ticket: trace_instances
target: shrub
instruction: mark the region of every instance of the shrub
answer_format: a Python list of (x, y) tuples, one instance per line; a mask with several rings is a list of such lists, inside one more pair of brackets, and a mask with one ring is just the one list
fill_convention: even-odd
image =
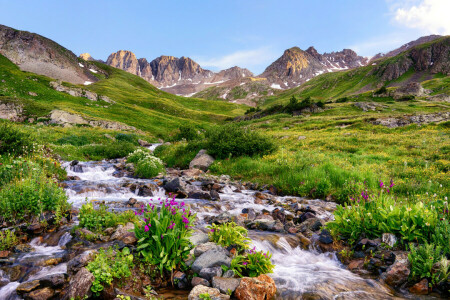
[(145, 261), (158, 267), (162, 277), (164, 270), (171, 272), (174, 270), (185, 267), (185, 261), (188, 257), (192, 246), (189, 240), (191, 233), (191, 226), (195, 218), (185, 206), (184, 202), (179, 203), (173, 198), (164, 200), (158, 203), (162, 205), (159, 211), (155, 205), (150, 204), (137, 213), (143, 216), (144, 223), (140, 226), (135, 226), (135, 233), (138, 240), (138, 251)]
[(384, 86), (380, 88), (376, 91), (375, 92), (374, 94), (377, 95), (383, 94), (387, 93), (387, 88)]
[(272, 256), (269, 252), (257, 251), (254, 248), (245, 255), (239, 255), (235, 256), (232, 260), (230, 269), (233, 269), (238, 276), (242, 277), (246, 276), (251, 277), (257, 277), (264, 274), (272, 273), (275, 266), (271, 261)]
[(14, 246), (18, 244), (18, 239), (16, 236), (14, 231), (6, 230), (2, 231), (0, 231), (0, 251), (9, 250)]
[(11, 155), (16, 156), (33, 151), (33, 145), (32, 140), (30, 136), (20, 131), (14, 126), (8, 123), (4, 123), (0, 125), (0, 155), (7, 154)]
[(137, 136), (133, 134), (117, 133), (115, 136), (116, 140), (120, 142), (125, 142), (129, 143), (134, 144), (136, 145), (138, 142), (138, 138)]
[(106, 205), (102, 205), (96, 210), (94, 208), (92, 203), (86, 203), (80, 208), (79, 223), (80, 227), (89, 229), (89, 230), (98, 232), (109, 227), (114, 227), (120, 224), (124, 225), (129, 222), (135, 223), (139, 222), (137, 216), (131, 211), (125, 211), (120, 213), (108, 211)]
[[(430, 280), (431, 283), (436, 284), (447, 279), (449, 275), (449, 267), (448, 262), (445, 256), (441, 256), (441, 247), (438, 245), (430, 244), (426, 243), (426, 244), (415, 247), (414, 245), (410, 244), (410, 253), (408, 254), (408, 258), (411, 264), (411, 270), (410, 277), (415, 280), (419, 280), (423, 278), (431, 279)], [(435, 269), (435, 265), (439, 265), (439, 269)]]
[(214, 224), (208, 226), (209, 232), (209, 239), (213, 242), (217, 244), (225, 247), (232, 246), (236, 246), (238, 251), (247, 249), (251, 239), (247, 238), (248, 232), (244, 227), (239, 226), (233, 222), (222, 224), (218, 225)]
[(94, 260), (87, 265), (87, 270), (93, 274), (95, 279), (91, 288), (91, 290), (97, 297), (106, 285), (110, 285), (114, 279), (130, 277), (132, 268), (134, 267), (133, 262), (133, 256), (128, 248), (123, 248), (123, 251), (116, 250), (114, 252), (112, 248), (108, 248), (108, 250), (100, 249)]
[(249, 129), (244, 129), (233, 124), (220, 127), (217, 127), (207, 132), (207, 139), (206, 146), (209, 154), (217, 158), (221, 159), (230, 157), (245, 156), (262, 155), (270, 153), (275, 150), (275, 145), (269, 138), (262, 135), (260, 133), (254, 132)]
[(0, 214), (4, 220), (11, 221), (21, 221), (40, 214), (45, 211), (53, 211), (56, 213), (61, 213), (67, 210), (69, 206), (65, 192), (55, 181), (47, 178), (42, 174), (35, 174), (31, 177), (13, 181), (5, 186), (0, 192)]
[(190, 124), (186, 124), (179, 127), (179, 133), (177, 134), (175, 139), (178, 140), (184, 140), (189, 141), (194, 140), (199, 138), (199, 134), (197, 129), (193, 126)]
[(338, 98), (336, 101), (336, 103), (344, 103), (348, 101), (350, 99), (347, 97), (340, 97), (342, 98)]
[[(404, 242), (423, 242), (428, 241), (436, 225), (438, 218), (438, 214), (435, 208), (420, 201), (413, 204), (405, 204), (397, 202), (386, 186), (381, 182), (382, 189), (380, 193), (371, 195), (366, 191), (361, 191), (360, 197), (354, 199), (350, 199), (349, 203), (344, 206), (338, 206), (334, 214), (336, 219), (326, 225), (331, 231), (335, 235), (355, 241), (364, 235), (370, 238), (380, 237), (382, 233), (391, 233), (401, 237)], [(389, 187), (393, 188), (393, 181)]]
[(61, 145), (68, 144), (76, 146), (82, 146), (86, 145), (90, 143), (89, 139), (85, 136), (70, 135), (70, 136), (63, 137), (57, 140), (56, 143), (57, 144)]
[(135, 174), (140, 177), (145, 178), (151, 178), (156, 176), (160, 173), (163, 173), (165, 170), (163, 162), (158, 158), (152, 155), (148, 152), (141, 149), (138, 149), (128, 156), (127, 161), (134, 163), (135, 167)]
[(190, 163), (195, 157), (200, 149), (205, 148), (204, 141), (195, 140), (188, 143), (183, 142), (170, 145), (163, 145), (155, 149), (154, 155), (161, 158), (167, 165), (169, 167), (188, 168)]

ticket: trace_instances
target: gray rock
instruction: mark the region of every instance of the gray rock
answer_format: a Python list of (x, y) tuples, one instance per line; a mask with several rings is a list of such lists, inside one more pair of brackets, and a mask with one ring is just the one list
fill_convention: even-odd
[(176, 178), (170, 181), (166, 184), (164, 185), (164, 189), (168, 192), (172, 193), (185, 192), (186, 188), (185, 182), (183, 181), (178, 177), (176, 177)]
[(111, 240), (117, 240), (115, 239), (122, 240), (126, 235), (134, 230), (134, 224), (130, 222), (125, 225), (126, 226), (120, 225), (117, 228), (117, 229), (111, 237)]
[(220, 200), (220, 196), (218, 192), (215, 190), (211, 190), (210, 193), (210, 199), (214, 201), (216, 201)]
[(219, 267), (223, 265), (230, 267), (231, 261), (231, 259), (226, 255), (224, 251), (214, 250), (209, 250), (198, 257), (195, 261), (191, 267), (193, 271), (199, 273), (203, 268)]
[(232, 278), (236, 275), (235, 274), (234, 270), (227, 270), (223, 275), (223, 277), (228, 278)]
[(383, 233), (382, 236), (382, 242), (392, 247), (396, 244), (397, 240), (397, 239), (394, 234), (388, 233)]
[(209, 237), (207, 234), (200, 232), (199, 233), (193, 234), (193, 235), (189, 237), (190, 242), (195, 246), (196, 245), (198, 245), (206, 243), (209, 241)]
[(43, 287), (58, 287), (64, 285), (66, 278), (65, 274), (63, 273), (56, 273), (58, 274), (53, 274), (45, 276), (41, 278), (39, 278), (40, 286)]
[(209, 281), (203, 278), (199, 277), (193, 277), (191, 281), (191, 285), (194, 287), (198, 285), (201, 285), (209, 287), (210, 285)]
[(188, 300), (202, 300), (199, 296), (203, 294), (207, 294), (210, 296), (211, 300), (229, 300), (231, 296), (221, 294), (219, 290), (215, 288), (211, 288), (201, 285), (196, 285), (191, 291), (188, 297)]
[(205, 171), (207, 170), (214, 161), (214, 158), (206, 153), (206, 150), (200, 150), (194, 159), (190, 162), (189, 167), (190, 169), (195, 168)]
[(220, 246), (212, 242), (208, 242), (197, 246), (194, 250), (194, 256), (197, 257), (198, 257), (207, 251), (212, 250), (220, 250), (221, 248)]
[(76, 275), (71, 278), (69, 286), (67, 293), (67, 299), (75, 298), (74, 299), (78, 298), (82, 299), (86, 296), (90, 297), (92, 293), (91, 291), (91, 287), (95, 279), (93, 275), (85, 267), (79, 270)]
[(211, 196), (210, 193), (203, 191), (193, 191), (188, 194), (188, 197), (192, 199), (198, 199), (211, 200)]
[(212, 277), (222, 276), (222, 268), (219, 266), (220, 267), (202, 268), (199, 274), (200, 277), (210, 281), (214, 278)]
[(215, 288), (219, 289), (220, 292), (225, 294), (229, 294), (235, 291), (237, 287), (238, 287), (240, 283), (240, 279), (236, 278), (213, 277), (212, 282), (212, 286)]
[(90, 261), (94, 259), (95, 255), (98, 252), (95, 250), (88, 250), (90, 251), (86, 251), (69, 261), (67, 265), (67, 270), (69, 275), (72, 275), (76, 273), (82, 268), (86, 266)]

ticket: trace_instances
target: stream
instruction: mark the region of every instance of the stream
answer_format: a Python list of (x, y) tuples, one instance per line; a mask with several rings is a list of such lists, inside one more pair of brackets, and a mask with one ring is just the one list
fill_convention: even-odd
[[(389, 289), (372, 279), (365, 279), (345, 269), (333, 253), (320, 253), (312, 248), (305, 250), (291, 241), (295, 236), (287, 234), (249, 230), (249, 235), (254, 246), (259, 250), (271, 251), (273, 261), (276, 266), (273, 274), (270, 274), (277, 286), (277, 299), (403, 299), (393, 295)], [(82, 162), (73, 166), (68, 162), (63, 164), (69, 176), (77, 176), (76, 180), (65, 181), (66, 192), (72, 205), (77, 208), (87, 201), (103, 201), (116, 210), (129, 209), (123, 205), (132, 197), (147, 204), (152, 199), (165, 198), (165, 190), (157, 185), (157, 181), (124, 177), (118, 174), (113, 162), (101, 161), (99, 162)], [(52, 274), (68, 272), (66, 263), (59, 263), (49, 266), (45, 262), (53, 258), (60, 262), (67, 252), (66, 245), (71, 241), (70, 228), (66, 228), (50, 243), (46, 237), (33, 239), (30, 244), (34, 251), (21, 254), (15, 254), (6, 261), (2, 262), (0, 270), (0, 299), (20, 299), (14, 291), (20, 283)], [(221, 201), (212, 201), (187, 198), (183, 200), (198, 217), (197, 228), (201, 229), (207, 225), (204, 219), (224, 213), (235, 215), (241, 214), (243, 209), (251, 208), (258, 212), (265, 210), (272, 211), (276, 207), (268, 204), (255, 204), (255, 191), (249, 190), (235, 191), (231, 185), (224, 183), (220, 193)], [(301, 203), (309, 206), (318, 212), (318, 217), (327, 221), (333, 218), (332, 214), (335, 204), (323, 201), (298, 198)], [(201, 190), (201, 183), (194, 181), (188, 186), (191, 191)], [(152, 197), (146, 196), (141, 187), (152, 187)], [(277, 200), (282, 202), (288, 197), (276, 197)], [(16, 270), (7, 275), (7, 268)]]

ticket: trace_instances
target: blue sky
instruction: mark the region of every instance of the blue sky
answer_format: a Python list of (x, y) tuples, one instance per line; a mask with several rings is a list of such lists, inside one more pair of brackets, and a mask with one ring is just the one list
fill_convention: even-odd
[(88, 52), (95, 58), (106, 59), (109, 54), (121, 49), (133, 51), (138, 58), (143, 57), (151, 60), (160, 55), (189, 56), (206, 68), (216, 70), (238, 65), (259, 74), (287, 48), (295, 46), (305, 49), (312, 45), (321, 53), (350, 48), (365, 56), (391, 50), (423, 35), (434, 33), (450, 34), (449, 18), (450, 0), (289, 0), (283, 1), (255, 0), (188, 0), (140, 1), (92, 0), (88, 1), (52, 0), (35, 1), (31, 0), (0, 0), (0, 24), (41, 34), (63, 45), (77, 54)]

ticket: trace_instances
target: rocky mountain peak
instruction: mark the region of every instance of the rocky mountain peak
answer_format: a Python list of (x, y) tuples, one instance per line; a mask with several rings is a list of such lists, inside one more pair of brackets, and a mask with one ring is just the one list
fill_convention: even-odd
[(120, 50), (116, 52), (111, 54), (108, 58), (106, 62), (108, 65), (124, 70), (128, 72), (136, 75), (140, 75), (140, 68), (139, 63), (134, 53), (130, 51), (126, 50)]
[(321, 56), (316, 49), (312, 46), (310, 46), (305, 52), (309, 53), (309, 54), (315, 58), (320, 60), (321, 58)]
[(81, 53), (79, 57), (84, 60), (87, 61), (95, 61), (94, 57), (93, 59), (92, 56), (88, 53)]

